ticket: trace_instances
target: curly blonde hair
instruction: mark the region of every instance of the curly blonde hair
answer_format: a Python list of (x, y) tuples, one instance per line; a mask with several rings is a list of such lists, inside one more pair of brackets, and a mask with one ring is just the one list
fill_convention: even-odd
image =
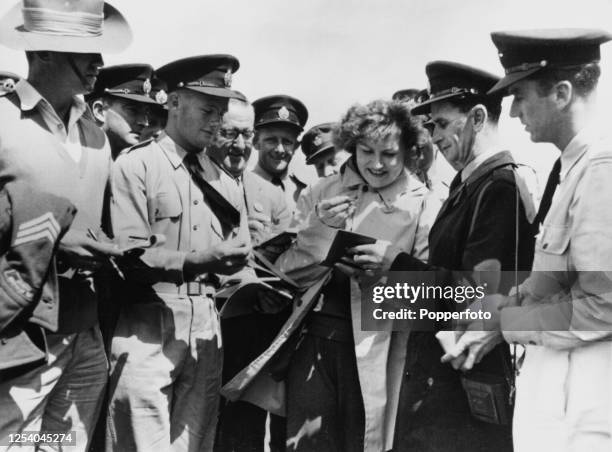
[(417, 117), (411, 115), (409, 106), (404, 103), (394, 100), (375, 100), (365, 105), (359, 104), (352, 105), (334, 129), (333, 137), (336, 149), (344, 149), (354, 154), (357, 142), (364, 140), (375, 140), (384, 139), (394, 133), (399, 133), (400, 147), (408, 152), (412, 149), (422, 128)]

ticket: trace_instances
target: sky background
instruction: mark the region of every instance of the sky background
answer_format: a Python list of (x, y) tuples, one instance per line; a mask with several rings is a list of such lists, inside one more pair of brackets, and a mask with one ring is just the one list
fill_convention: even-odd
[[(233, 87), (243, 92), (252, 100), (265, 95), (286, 93), (301, 99), (311, 112), (307, 128), (321, 122), (337, 120), (352, 103), (388, 97), (399, 88), (426, 87), (425, 63), (439, 59), (454, 60), (500, 74), (502, 70), (489, 34), (493, 30), (552, 27), (594, 27), (612, 29), (612, 0), (332, 0), (226, 0), (213, 2), (205, 0), (113, 0), (112, 4), (124, 14), (132, 27), (134, 39), (129, 48), (121, 54), (104, 55), (106, 64), (148, 63), (156, 67), (178, 58), (207, 53), (231, 53), (239, 58), (241, 66), (234, 78)], [(534, 166), (543, 184), (557, 152), (549, 146), (532, 144), (517, 119), (507, 118), (509, 103), (506, 99), (500, 129), (503, 139), (518, 161)], [(600, 83), (599, 106), (609, 106), (612, 99), (612, 42), (602, 47), (602, 78)], [(26, 71), (25, 55), (0, 46), (0, 68), (24, 75)], [(0, 16), (17, 2), (13, 0), (0, 0)], [(602, 124), (610, 128), (609, 114), (601, 114)], [(302, 162), (298, 159), (296, 166), (302, 170)]]

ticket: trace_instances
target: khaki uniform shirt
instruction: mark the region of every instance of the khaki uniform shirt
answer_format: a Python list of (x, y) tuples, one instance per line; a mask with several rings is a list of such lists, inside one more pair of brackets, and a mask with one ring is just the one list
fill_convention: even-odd
[[(281, 183), (280, 188), (284, 191), (286, 203), (291, 213), (295, 211), (297, 201), (303, 189), (307, 188), (307, 184), (302, 181), (298, 176), (292, 173), (287, 173), (280, 180)], [(268, 173), (258, 164), (253, 170), (253, 172), (267, 181), (271, 183), (274, 177)]]
[(250, 171), (245, 171), (242, 176), (240, 183), (241, 189), (243, 190), (246, 207), (249, 218), (255, 215), (265, 215), (269, 220), (265, 230), (261, 233), (255, 233), (251, 230), (251, 238), (254, 245), (261, 243), (266, 240), (279, 234), (287, 229), (289, 225), (291, 217), (291, 211), (287, 203), (284, 193), (281, 188), (270, 183), (260, 176)]
[(502, 330), (507, 341), (540, 345), (561, 349), (570, 349), (586, 345), (590, 342), (612, 336), (612, 280), (610, 271), (612, 267), (612, 145), (594, 136), (587, 130), (583, 130), (574, 137), (563, 151), (561, 158), (560, 182), (555, 192), (550, 209), (536, 238), (535, 256), (531, 276), (520, 286), (521, 306), (502, 309), (501, 319)]
[(225, 236), (220, 221), (206, 202), (200, 189), (196, 186), (183, 162), (187, 152), (163, 132), (156, 140), (135, 146), (129, 151), (119, 156), (114, 165), (112, 175), (112, 186), (113, 200), (111, 210), (113, 229), (120, 242), (126, 244), (132, 242), (134, 237), (146, 238), (153, 234), (162, 234), (166, 237), (165, 245), (147, 250), (141, 258), (147, 267), (134, 276), (144, 282), (171, 282), (178, 285), (184, 283), (183, 266), (186, 253), (204, 250), (233, 237), (239, 237), (250, 244), (247, 221), (242, 196), (235, 182), (202, 152), (198, 156), (202, 169), (202, 176), (241, 213), (241, 226)]

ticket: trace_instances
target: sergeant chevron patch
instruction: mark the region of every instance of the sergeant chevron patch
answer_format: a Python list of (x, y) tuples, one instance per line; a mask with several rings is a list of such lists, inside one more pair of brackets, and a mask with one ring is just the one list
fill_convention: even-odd
[(17, 246), (23, 244), (32, 242), (41, 239), (48, 239), (53, 244), (57, 238), (60, 232), (60, 227), (56, 220), (51, 212), (47, 212), (39, 217), (21, 224), (18, 229), (13, 246)]

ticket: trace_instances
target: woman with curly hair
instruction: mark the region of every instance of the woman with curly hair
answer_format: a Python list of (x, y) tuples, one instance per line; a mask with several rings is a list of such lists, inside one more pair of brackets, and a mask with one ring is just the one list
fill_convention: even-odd
[[(306, 451), (378, 451), (391, 449), (399, 388), (407, 338), (406, 333), (385, 331), (361, 331), (361, 292), (377, 283), (378, 279), (337, 267), (332, 270), (314, 309), (306, 315), (298, 346), (292, 354), (287, 377), (287, 434), (289, 450)], [(326, 268), (319, 265), (323, 260), (337, 231), (342, 229), (393, 242), (408, 253), (426, 259), (429, 227), (437, 211), (437, 204), (425, 186), (405, 167), (406, 155), (413, 147), (420, 131), (418, 123), (410, 114), (408, 107), (396, 101), (377, 100), (365, 105), (355, 105), (348, 110), (334, 131), (334, 140), (338, 149), (345, 149), (352, 155), (337, 174), (322, 179), (302, 195), (302, 227), (293, 246), (276, 260), (280, 269), (306, 287), (326, 272)]]
[[(429, 258), (425, 260), (400, 250), (391, 242), (353, 247), (354, 260), (372, 272), (400, 271), (429, 276), (428, 284), (436, 287), (465, 286), (464, 276), (469, 275), (490, 293), (507, 293), (519, 280), (518, 270), (530, 270), (534, 243), (530, 220), (534, 211), (530, 196), (521, 180), (515, 173), (515, 163), (510, 153), (501, 147), (497, 130), (502, 98), (485, 94), (500, 80), (497, 76), (459, 63), (436, 61), (426, 66), (432, 94), (430, 99), (412, 108), (414, 114), (430, 113), (433, 126), (433, 141), (457, 173), (450, 186), (449, 196), (442, 206), (429, 235)], [(498, 331), (467, 331), (460, 339), (473, 346), (468, 354), (451, 345), (441, 363), (445, 351), (435, 336), (436, 331), (454, 326), (442, 322), (411, 329), (406, 358), (405, 375), (401, 389), (394, 449), (400, 451), (439, 452), (512, 452), (511, 423), (512, 409), (508, 402), (513, 391), (509, 349)], [(461, 300), (455, 298), (453, 305), (439, 299), (423, 301), (441, 311), (466, 309)], [(477, 302), (471, 309), (488, 309), (489, 302)], [(498, 402), (484, 388), (497, 387)], [(446, 330), (443, 334), (454, 343), (456, 334)], [(398, 273), (391, 273), (388, 281), (390, 285)], [(403, 280), (411, 273), (402, 273)]]

